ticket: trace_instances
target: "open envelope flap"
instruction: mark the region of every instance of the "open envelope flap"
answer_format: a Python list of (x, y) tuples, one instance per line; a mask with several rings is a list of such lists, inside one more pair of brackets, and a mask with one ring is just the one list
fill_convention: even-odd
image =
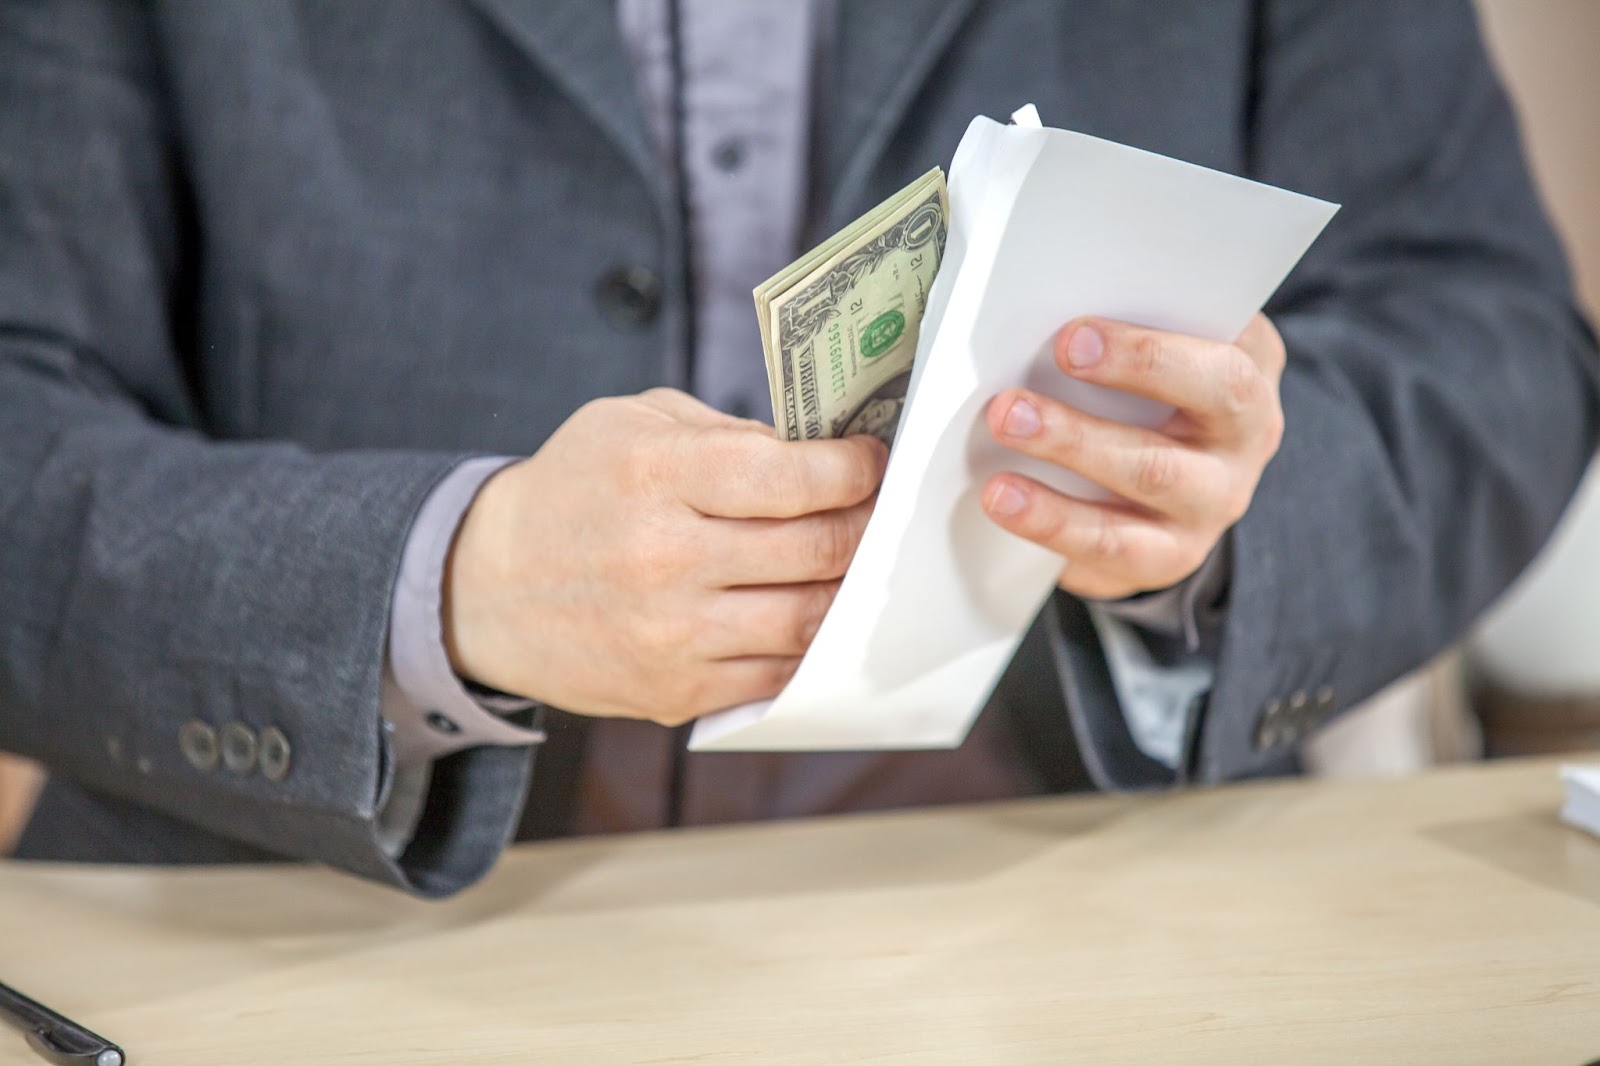
[(950, 170), (952, 248), (934, 284), (918, 347), (911, 393), (873, 517), (832, 607), (793, 680), (775, 700), (704, 719), (690, 742), (693, 750), (813, 750), (953, 746), (961, 741), (1059, 574), (1061, 559), (1002, 530), (983, 514), (978, 497), (986, 478), (1003, 469), (1018, 470), (1080, 497), (1104, 497), (1103, 490), (1053, 467), (1023, 459), (991, 440), (981, 418), (989, 397), (1021, 384), (1106, 417), (1152, 425), (1167, 417), (1161, 406), (1068, 379), (1054, 366), (1051, 349), (1055, 331), (1072, 319), (1089, 313), (1227, 341), (1235, 338), (1334, 214), (1335, 205), (1088, 136), (1058, 130), (1006, 127), (980, 117), (969, 128)]

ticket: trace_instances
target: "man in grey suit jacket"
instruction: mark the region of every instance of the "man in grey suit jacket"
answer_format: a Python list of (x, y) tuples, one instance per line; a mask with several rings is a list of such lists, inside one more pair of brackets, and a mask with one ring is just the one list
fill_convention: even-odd
[[(643, 775), (640, 734), (591, 726), (582, 765), (617, 767), (620, 778), (577, 780), (579, 723), (594, 715), (674, 723), (781, 686), (864, 522), (883, 456), (865, 440), (786, 446), (668, 386), (695, 388), (699, 236), (682, 98), (635, 94), (652, 69), (684, 75), (684, 53), (651, 66), (649, 31), (622, 33), (612, 5), (519, 3), (250, 5), (59, 0), (0, 8), (0, 746), (41, 759), (54, 775), (21, 849), (32, 856), (168, 861), (297, 856), (436, 896), (480, 877), (517, 826), (534, 750), (516, 718), (469, 737), (410, 651), (477, 685), (478, 704), (519, 696), (578, 714), (547, 713), (527, 827), (570, 830)], [(1042, 786), (1074, 783), (1074, 745), (1097, 784), (1129, 788), (1284, 771), (1304, 733), (1447, 643), (1524, 563), (1553, 524), (1588, 457), (1595, 428), (1594, 344), (1571, 303), (1563, 263), (1522, 170), (1512, 121), (1464, 4), (924, 2), (817, 5), (816, 52), (827, 57), (810, 149), (812, 238), (827, 232), (951, 152), (968, 119), (1034, 99), (1052, 122), (1335, 200), (1345, 209), (1246, 336), (1223, 347), (1109, 322), (1062, 324), (1061, 369), (1173, 399), (1185, 413), (1158, 436), (1132, 438), (1026, 395), (996, 398), (989, 429), (1015, 448), (1088, 472), (1139, 504), (1122, 510), (1076, 506), (1008, 478), (985, 494), (994, 519), (1067, 555), (1062, 585), (996, 697), (1014, 725), (989, 762), (907, 763), (915, 779), (1025, 761)], [(1185, 701), (1170, 748), (1158, 750), (1125, 713), (1087, 601), (1118, 598), (1125, 619), (1176, 589), (1191, 629), (1211, 621), (1203, 697)], [(647, 112), (662, 99), (682, 181), (670, 181)]]

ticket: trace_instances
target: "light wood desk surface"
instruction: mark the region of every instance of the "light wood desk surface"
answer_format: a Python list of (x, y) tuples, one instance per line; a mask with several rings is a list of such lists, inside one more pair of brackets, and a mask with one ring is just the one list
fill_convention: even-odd
[[(1544, 762), (1446, 771), (1406, 782), (1357, 784), (1282, 783), (1149, 798), (1094, 797), (532, 846), (513, 851), (486, 884), (447, 904), (424, 904), (322, 870), (83, 870), (0, 863), (0, 977), (124, 1045), (133, 1064), (688, 1063), (1477, 1063), (1576, 1066), (1600, 1057), (1600, 842), (1558, 824), (1555, 764)], [(20, 1039), (0, 1028), (0, 1063), (33, 1062)]]

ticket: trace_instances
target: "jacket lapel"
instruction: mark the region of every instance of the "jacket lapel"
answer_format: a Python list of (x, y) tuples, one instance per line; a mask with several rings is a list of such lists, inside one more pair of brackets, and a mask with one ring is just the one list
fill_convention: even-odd
[(667, 196), (662, 179), (663, 172), (650, 142), (638, 101), (638, 91), (620, 35), (615, 4), (596, 0), (472, 0), (513, 44), (541, 66), (621, 150), (649, 184), (660, 202)]
[(828, 233), (841, 226), (866, 205), (858, 202), (878, 160), (935, 63), (950, 44), (976, 0), (842, 0), (838, 3), (831, 76), (822, 131), (822, 187), (818, 195)]
[[(880, 156), (936, 61), (950, 44), (976, 0), (843, 0), (831, 5), (837, 17), (825, 108), (818, 200), (829, 231), (850, 219)], [(615, 4), (601, 0), (471, 0), (509, 40), (544, 69), (586, 112), (646, 178), (664, 208), (667, 190), (638, 105), (637, 90), (619, 34)]]

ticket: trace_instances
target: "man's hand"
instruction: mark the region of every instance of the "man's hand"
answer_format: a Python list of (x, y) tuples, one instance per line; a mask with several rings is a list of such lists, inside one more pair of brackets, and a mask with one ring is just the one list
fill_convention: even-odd
[(445, 581), (444, 628), (447, 649), (456, 670), (473, 681), (584, 714), (635, 717), (676, 725), (705, 713), (776, 694), (787, 681), (818, 628), (857, 547), (886, 463), (886, 449), (872, 437), (783, 444), (762, 424), (724, 416), (682, 393), (660, 388), (639, 396), (598, 400), (575, 412), (535, 455), (494, 475), (470, 507), (451, 552)]
[(1278, 387), (1285, 361), (1284, 343), (1270, 321), (1259, 313), (1233, 345), (1099, 319), (1085, 319), (1067, 325), (1056, 338), (1055, 362), (1069, 376), (1170, 404), (1176, 413), (1157, 430), (1132, 427), (1091, 416), (1034, 392), (1011, 389), (992, 400), (987, 412), (989, 428), (1000, 444), (1080, 474), (1114, 492), (1119, 502), (1092, 503), (1069, 498), (1029, 478), (1009, 472), (990, 478), (982, 497), (986, 512), (1001, 526), (1066, 558), (1060, 587), (1080, 596), (1108, 599), (1173, 586), (1197, 570), (1224, 534), (1246, 512), (1265, 466), (1277, 450), (1284, 430)]

